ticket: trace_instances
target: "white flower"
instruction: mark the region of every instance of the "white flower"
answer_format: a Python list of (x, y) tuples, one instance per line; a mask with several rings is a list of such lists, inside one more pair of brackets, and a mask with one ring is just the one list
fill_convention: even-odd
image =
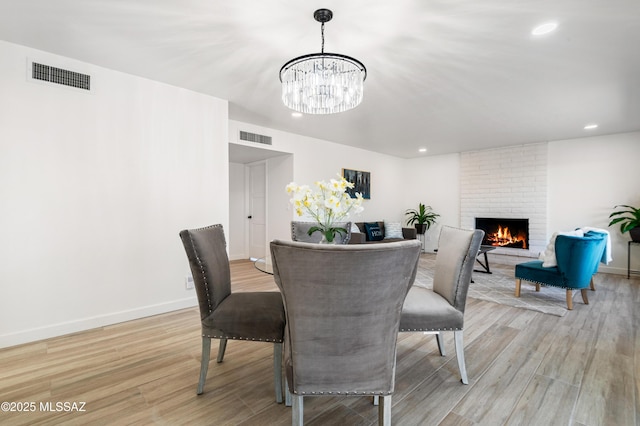
[(347, 231), (341, 228), (334, 228), (334, 223), (346, 218), (351, 214), (357, 214), (363, 211), (363, 195), (357, 192), (354, 199), (346, 193), (347, 189), (353, 188), (354, 184), (347, 181), (338, 174), (339, 179), (331, 179), (328, 183), (324, 181), (315, 182), (316, 189), (315, 193), (310, 187), (305, 185), (299, 186), (294, 181), (286, 186), (286, 191), (292, 196), (291, 201), (298, 216), (309, 215), (318, 223), (319, 230), (326, 236), (329, 241), (333, 241), (336, 232)]

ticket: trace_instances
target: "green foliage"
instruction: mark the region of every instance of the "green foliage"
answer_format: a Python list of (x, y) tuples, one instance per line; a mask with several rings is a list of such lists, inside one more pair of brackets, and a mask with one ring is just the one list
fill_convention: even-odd
[(324, 235), (327, 242), (329, 243), (333, 243), (336, 234), (341, 234), (344, 238), (347, 234), (347, 229), (340, 227), (332, 227), (326, 228), (319, 226), (314, 226), (309, 229), (308, 234), (310, 236), (315, 232), (320, 231)]
[(616, 224), (620, 224), (620, 232), (623, 233), (627, 232), (636, 227), (640, 227), (640, 209), (627, 205), (617, 205), (613, 209), (621, 207), (628, 210), (623, 210), (614, 212), (609, 215), (609, 217), (611, 220), (608, 226), (611, 226)]
[(436, 218), (440, 216), (440, 215), (434, 212), (431, 206), (425, 206), (425, 204), (419, 203), (418, 209), (410, 209), (406, 211), (405, 215), (410, 216), (407, 220), (407, 224), (410, 225), (417, 224), (426, 226), (426, 229), (429, 229), (431, 225), (436, 222)]

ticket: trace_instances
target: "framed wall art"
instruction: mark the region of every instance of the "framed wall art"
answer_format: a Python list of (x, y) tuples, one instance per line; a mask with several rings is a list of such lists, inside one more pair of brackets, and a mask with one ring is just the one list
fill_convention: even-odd
[(353, 199), (356, 192), (360, 192), (364, 199), (370, 199), (370, 172), (353, 170), (349, 169), (342, 169), (342, 173), (344, 178), (349, 182), (354, 184), (353, 188), (347, 190), (347, 192)]

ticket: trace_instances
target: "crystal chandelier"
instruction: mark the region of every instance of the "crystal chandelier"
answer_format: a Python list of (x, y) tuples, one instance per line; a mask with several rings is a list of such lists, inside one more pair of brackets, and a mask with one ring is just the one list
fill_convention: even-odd
[(354, 108), (361, 103), (363, 96), (363, 85), (367, 72), (365, 66), (357, 59), (344, 55), (332, 53), (324, 53), (324, 24), (332, 19), (333, 14), (331, 10), (325, 9), (319, 9), (314, 12), (314, 19), (321, 23), (321, 30), (322, 44), (321, 53), (308, 54), (293, 59), (282, 66), (279, 73), (282, 86), (282, 99), (284, 104), (291, 109), (308, 114), (329, 114), (343, 112)]

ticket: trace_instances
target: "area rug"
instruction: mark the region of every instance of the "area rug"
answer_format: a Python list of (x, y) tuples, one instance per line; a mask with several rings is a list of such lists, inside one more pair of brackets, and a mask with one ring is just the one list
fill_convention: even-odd
[[(513, 307), (532, 310), (556, 316), (563, 316), (567, 313), (566, 300), (566, 289), (551, 287), (542, 287), (540, 292), (536, 292), (534, 284), (522, 281), (520, 298), (515, 297), (514, 265), (490, 264), (491, 273), (473, 272), (473, 281), (470, 285), (468, 295), (470, 297)], [(433, 275), (436, 255), (426, 253), (421, 255), (415, 285), (432, 288)], [(579, 293), (574, 291), (574, 296)]]

